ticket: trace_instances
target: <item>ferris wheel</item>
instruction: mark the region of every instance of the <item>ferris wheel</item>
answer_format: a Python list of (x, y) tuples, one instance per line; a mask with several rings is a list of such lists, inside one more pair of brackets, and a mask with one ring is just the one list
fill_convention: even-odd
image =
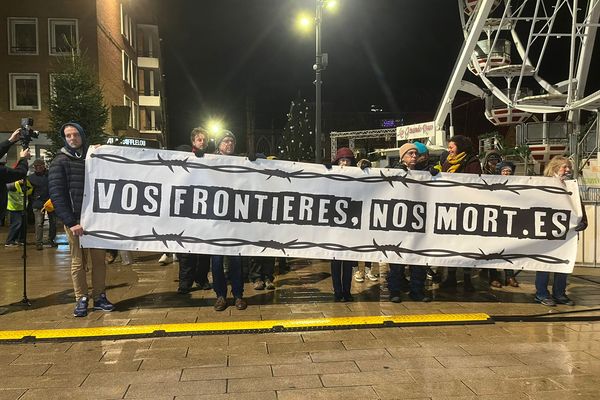
[[(570, 123), (570, 136), (580, 128), (580, 114), (582, 110), (597, 112), (600, 108), (600, 90), (597, 79), (593, 82), (587, 81), (593, 56), (600, 57), (600, 44), (595, 45), (600, 14), (600, 0), (458, 0), (460, 16), (465, 39), (436, 116), (436, 127), (440, 130), (451, 111), (451, 103), (457, 91), (462, 90), (486, 99), (486, 116), (493, 125), (522, 124), (532, 118), (547, 120), (559, 118)], [(577, 141), (571, 137), (572, 142), (567, 144), (570, 152), (577, 153)], [(473, 75), (464, 79), (467, 69)]]

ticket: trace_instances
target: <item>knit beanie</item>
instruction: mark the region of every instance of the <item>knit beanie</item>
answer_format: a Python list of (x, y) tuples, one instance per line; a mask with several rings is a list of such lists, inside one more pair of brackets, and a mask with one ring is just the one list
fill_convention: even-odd
[(350, 148), (346, 147), (343, 147), (338, 149), (336, 153), (335, 158), (332, 162), (333, 164), (337, 164), (340, 159), (344, 158), (348, 158), (352, 160), (352, 164), (353, 162), (354, 164), (355, 158), (354, 154)]
[(428, 149), (427, 149), (426, 145), (420, 142), (416, 142), (412, 143), (414, 144), (417, 150), (417, 152), (419, 155), (428, 153)]
[(408, 151), (413, 150), (417, 151), (418, 154), (417, 148), (414, 143), (406, 143), (401, 146), (399, 151), (400, 161), (401, 162), (404, 156)]
[(234, 142), (236, 141), (236, 137), (235, 136), (231, 131), (227, 130), (222, 130), (215, 138), (215, 146), (218, 152), (218, 150), (220, 145), (223, 140), (227, 137), (228, 137), (232, 138)]

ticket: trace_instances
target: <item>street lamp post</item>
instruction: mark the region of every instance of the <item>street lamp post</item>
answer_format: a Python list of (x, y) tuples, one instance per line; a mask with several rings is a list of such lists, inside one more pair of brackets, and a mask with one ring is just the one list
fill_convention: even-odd
[(316, 43), (316, 61), (313, 67), (315, 71), (315, 163), (322, 163), (321, 152), (321, 117), (322, 105), (321, 72), (323, 68), (323, 56), (321, 46), (321, 24), (323, 7), (325, 0), (316, 0), (316, 14), (315, 21)]

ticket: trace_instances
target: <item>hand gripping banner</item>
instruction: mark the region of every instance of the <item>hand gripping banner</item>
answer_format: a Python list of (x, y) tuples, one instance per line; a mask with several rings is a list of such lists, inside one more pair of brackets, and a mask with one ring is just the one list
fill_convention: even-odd
[(577, 234), (573, 229), (582, 218), (577, 182), (544, 177), (516, 177), (441, 173), (434, 177), (427, 172), (392, 169), (327, 168), (322, 165), (262, 159), (251, 161), (243, 157), (207, 155), (199, 159), (191, 153), (110, 146), (102, 146), (88, 152), (86, 163), (86, 182), (81, 224), (86, 231), (80, 243), (85, 247), (143, 251), (260, 256), (269, 256), (376, 261), (421, 265), (535, 270), (572, 272), (577, 249)]

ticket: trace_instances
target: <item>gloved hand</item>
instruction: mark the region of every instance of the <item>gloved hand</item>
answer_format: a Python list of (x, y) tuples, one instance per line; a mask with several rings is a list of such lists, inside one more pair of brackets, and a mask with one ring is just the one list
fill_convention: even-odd
[(327, 168), (325, 169), (331, 170), (332, 168), (332, 164), (330, 163), (324, 163), (323, 165)]
[(357, 166), (361, 169), (363, 170), (372, 166), (372, 163), (367, 159), (362, 159), (357, 162)]
[(578, 231), (582, 231), (586, 229), (588, 225), (587, 219), (583, 219), (575, 226), (574, 230), (580, 232)]
[(429, 170), (429, 171), (432, 176), (436, 176), (440, 172), (437, 168), (433, 167), (432, 166)]
[(203, 157), (205, 153), (204, 150), (200, 149), (196, 150), (194, 154), (197, 156), (195, 157), (201, 158)]
[(247, 155), (248, 160), (252, 162), (255, 161), (256, 161), (257, 158), (256, 153), (252, 152), (249, 152)]

